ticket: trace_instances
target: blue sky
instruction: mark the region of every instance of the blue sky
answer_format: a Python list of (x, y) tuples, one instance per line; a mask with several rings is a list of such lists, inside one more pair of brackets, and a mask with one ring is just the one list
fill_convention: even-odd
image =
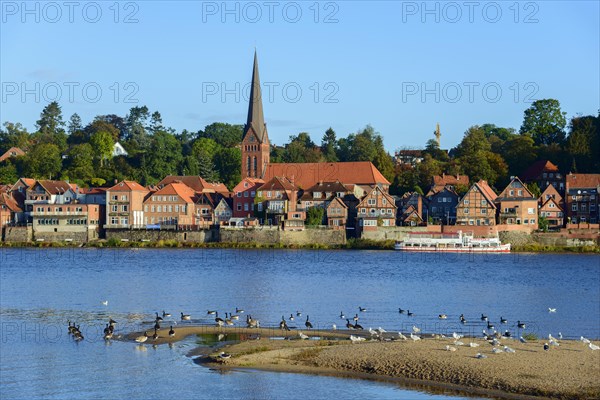
[(329, 125), (342, 137), (370, 124), (383, 135), (388, 151), (406, 147), (422, 147), (440, 122), (443, 148), (455, 147), (470, 125), (488, 123), (519, 129), (524, 111), (534, 99), (557, 98), (568, 116), (596, 114), (600, 106), (600, 10), (598, 1), (481, 2), (344, 1), (334, 2), (223, 2), (182, 1), (80, 2), (26, 2), (1, 0), (0, 67), (2, 90), (0, 121), (22, 122), (32, 132), (42, 108), (59, 94), (65, 120), (76, 111), (87, 124), (95, 115), (112, 113), (125, 116), (131, 106), (142, 105), (161, 112), (165, 126), (196, 131), (215, 121), (244, 124), (247, 110), (245, 86), (250, 80), (254, 47), (258, 51), (265, 115), (272, 143), (283, 144), (289, 136), (306, 130), (317, 144)]

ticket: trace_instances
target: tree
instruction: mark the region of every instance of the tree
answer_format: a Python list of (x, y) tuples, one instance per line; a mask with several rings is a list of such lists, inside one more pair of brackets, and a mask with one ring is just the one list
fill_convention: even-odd
[(233, 125), (225, 123), (220, 123), (216, 122), (205, 127), (204, 131), (198, 132), (198, 137), (202, 137), (214, 140), (215, 142), (224, 147), (233, 147), (240, 144), (242, 140), (243, 130), (243, 125)]
[(323, 158), (320, 150), (311, 139), (308, 133), (302, 132), (295, 136), (290, 136), (290, 142), (285, 147), (285, 152), (283, 158), (285, 162), (292, 163), (296, 163), (319, 162)]
[(113, 136), (108, 132), (104, 131), (100, 131), (93, 134), (90, 139), (90, 143), (93, 150), (95, 156), (100, 162), (100, 167), (104, 166), (104, 160), (109, 158), (112, 154), (114, 146)]
[(463, 139), (459, 145), (453, 151), (457, 161), (464, 173), (470, 177), (471, 181), (475, 182), (481, 179), (486, 180), (492, 185), (500, 179), (505, 179), (507, 174), (508, 168), (502, 157), (492, 152), (490, 143), (486, 139), (484, 130), (477, 126), (473, 126), (467, 130)]
[(77, 113), (75, 113), (70, 117), (69, 121), (68, 130), (69, 135), (72, 135), (77, 132), (83, 130), (82, 121), (80, 117)]
[(527, 189), (532, 193), (535, 198), (537, 198), (541, 197), (542, 193), (540, 188), (536, 182), (533, 182), (529, 184), (526, 184)]
[(47, 143), (42, 143), (33, 147), (25, 156), (25, 175), (37, 179), (51, 179), (60, 173), (62, 166), (62, 162), (60, 150), (55, 144)]
[(536, 100), (524, 113), (524, 120), (520, 130), (520, 134), (532, 137), (537, 145), (543, 144), (548, 145), (555, 143), (560, 144), (564, 141), (565, 137), (564, 129), (566, 125), (566, 113), (561, 111), (559, 100), (551, 99)]
[(17, 170), (15, 166), (10, 160), (6, 160), (0, 164), (0, 184), (14, 184), (18, 179)]
[(35, 123), (38, 131), (35, 136), (37, 143), (51, 143), (56, 145), (61, 152), (67, 149), (67, 136), (63, 128), (65, 124), (63, 120), (61, 108), (57, 102), (50, 102), (43, 110), (38, 121)]
[(27, 150), (30, 145), (30, 141), (31, 137), (26, 128), (25, 128), (19, 123), (13, 123), (8, 121), (3, 124), (4, 130), (0, 128), (0, 154), (2, 154), (12, 147), (17, 147), (23, 150)]
[(594, 172), (600, 170), (600, 159), (597, 154), (600, 154), (600, 114), (598, 117), (590, 116), (581, 116), (573, 117), (569, 124), (569, 134), (566, 145), (566, 149), (572, 162), (576, 164), (580, 172)]
[(148, 154), (146, 156), (148, 170), (147, 171), (151, 177), (159, 180), (168, 175), (172, 175), (178, 171), (183, 158), (181, 151), (181, 145), (173, 135), (163, 131), (157, 131), (152, 137)]
[(391, 182), (394, 176), (394, 164), (390, 155), (386, 151), (382, 149), (378, 149), (377, 155), (373, 161), (374, 166), (379, 170), (386, 179)]
[(306, 225), (311, 226), (313, 226), (322, 225), (324, 216), (324, 209), (320, 207), (309, 207), (307, 210)]
[(94, 150), (91, 144), (86, 143), (83, 144), (72, 146), (68, 153), (67, 164), (67, 175), (72, 179), (77, 179), (88, 182), (91, 181), (95, 173), (93, 165)]
[(220, 179), (228, 188), (232, 188), (241, 181), (241, 173), (240, 169), (241, 161), (241, 150), (238, 148), (230, 148), (226, 147), (220, 149), (215, 158), (215, 167), (219, 175)]
[(517, 176), (526, 170), (537, 158), (536, 156), (537, 152), (533, 139), (528, 136), (515, 135), (511, 137), (502, 145), (500, 153), (508, 165), (510, 175)]
[(321, 151), (327, 162), (334, 162), (338, 161), (337, 150), (337, 145), (336, 134), (334, 130), (330, 127), (325, 133), (322, 139), (321, 146)]

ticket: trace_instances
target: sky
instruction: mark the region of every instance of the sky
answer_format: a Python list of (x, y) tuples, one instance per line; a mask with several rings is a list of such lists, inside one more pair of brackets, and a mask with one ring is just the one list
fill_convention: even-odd
[(447, 2), (397, 1), (267, 1), (247, 2), (197, 1), (84, 1), (28, 2), (0, 0), (0, 79), (1, 83), (0, 122), (20, 122), (32, 132), (42, 110), (50, 101), (58, 100), (66, 120), (76, 111), (87, 124), (97, 115), (108, 114), (126, 115), (131, 107), (144, 105), (161, 113), (164, 125), (180, 130), (197, 131), (214, 122), (245, 124), (254, 50), (258, 53), (265, 117), (272, 144), (284, 144), (290, 136), (307, 131), (318, 144), (327, 128), (332, 127), (340, 138), (370, 125), (383, 136), (386, 149), (391, 152), (400, 148), (422, 148), (440, 123), (442, 149), (457, 146), (469, 126), (487, 123), (519, 129), (525, 111), (535, 99), (556, 98), (569, 118), (579, 114), (595, 116), (600, 108), (600, 1), (467, 1)]

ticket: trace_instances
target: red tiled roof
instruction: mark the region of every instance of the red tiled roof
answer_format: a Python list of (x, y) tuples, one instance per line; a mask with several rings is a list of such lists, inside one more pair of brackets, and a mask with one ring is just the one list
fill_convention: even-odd
[[(508, 198), (529, 199), (536, 198), (527, 187), (518, 177), (514, 177), (509, 183), (503, 191), (498, 196), (498, 198), (502, 198), (506, 199)], [(511, 188), (514, 192), (515, 189), (520, 189), (524, 191), (521, 196), (513, 194), (511, 197), (510, 193)], [(512, 182), (517, 182), (521, 186), (514, 187)]]
[(498, 197), (485, 180), (481, 180), (475, 184), (477, 185), (477, 186), (482, 194), (487, 197), (488, 203), (493, 203), (494, 200)]
[(22, 211), (13, 197), (6, 193), (0, 193), (0, 204), (4, 205), (10, 210), (14, 212), (20, 212)]
[(134, 181), (131, 181), (125, 180), (121, 182), (120, 182), (107, 190), (109, 191), (121, 191), (125, 190), (134, 191), (141, 191), (148, 192), (148, 189), (147, 189), (138, 183)]
[(462, 185), (469, 186), (469, 177), (465, 175), (449, 175), (443, 174), (440, 176), (433, 176), (433, 186), (439, 186), (443, 187), (447, 185), (451, 185), (454, 186), (458, 185)]
[(213, 192), (225, 194), (230, 193), (226, 186), (222, 183), (212, 183), (207, 181), (199, 176), (167, 176), (156, 185), (160, 187), (174, 182), (179, 181), (185, 184), (196, 192), (198, 193), (207, 192)]
[(275, 176), (262, 185), (256, 190), (265, 191), (283, 190), (286, 191), (296, 191), (298, 188), (285, 177), (281, 177)]
[(38, 182), (49, 194), (53, 195), (62, 194), (73, 189), (68, 182), (64, 181), (42, 180), (36, 182)]
[(276, 176), (286, 177), (297, 186), (305, 189), (310, 187), (321, 181), (339, 181), (344, 184), (354, 184), (373, 185), (380, 184), (389, 185), (390, 183), (372, 163), (368, 161), (361, 162), (343, 162), (321, 163), (268, 163), (264, 178), (266, 182)]
[(185, 184), (180, 182), (175, 182), (169, 184), (165, 186), (161, 189), (152, 194), (155, 195), (178, 195), (181, 199), (187, 203), (194, 203), (194, 197), (196, 194), (194, 190)]
[(554, 172), (552, 173), (559, 172), (558, 167), (548, 160), (538, 160), (530, 166), (522, 173), (518, 176), (524, 181), (531, 181), (535, 180), (542, 175), (543, 172)]
[(10, 149), (6, 151), (3, 155), (0, 156), (0, 162), (1, 162), (11, 157), (16, 157), (25, 155), (24, 151), (17, 147), (11, 147)]
[(86, 188), (80, 189), (83, 194), (105, 194), (106, 191), (110, 189), (104, 188), (99, 188), (95, 187), (93, 188)]
[[(240, 192), (248, 189), (254, 187), (259, 186), (265, 183), (265, 181), (261, 179), (257, 178), (253, 178), (247, 177), (243, 179), (233, 188), (233, 192)], [(245, 182), (249, 183), (249, 187), (244, 187)]]
[(567, 190), (575, 188), (595, 188), (600, 186), (600, 174), (571, 174), (566, 175), (566, 186)]

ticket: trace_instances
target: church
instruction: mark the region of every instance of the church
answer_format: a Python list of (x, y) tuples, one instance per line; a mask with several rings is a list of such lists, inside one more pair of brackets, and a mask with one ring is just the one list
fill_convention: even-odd
[(268, 181), (276, 177), (283, 177), (294, 183), (299, 189), (307, 189), (320, 182), (340, 182), (347, 185), (357, 185), (369, 188), (376, 186), (380, 187), (384, 192), (388, 192), (390, 183), (371, 162), (332, 162), (310, 163), (270, 163), (270, 144), (267, 127), (264, 117), (257, 55), (255, 51), (247, 119), (244, 129), (241, 147), (242, 158), (241, 175), (242, 179), (249, 178), (256, 178)]

